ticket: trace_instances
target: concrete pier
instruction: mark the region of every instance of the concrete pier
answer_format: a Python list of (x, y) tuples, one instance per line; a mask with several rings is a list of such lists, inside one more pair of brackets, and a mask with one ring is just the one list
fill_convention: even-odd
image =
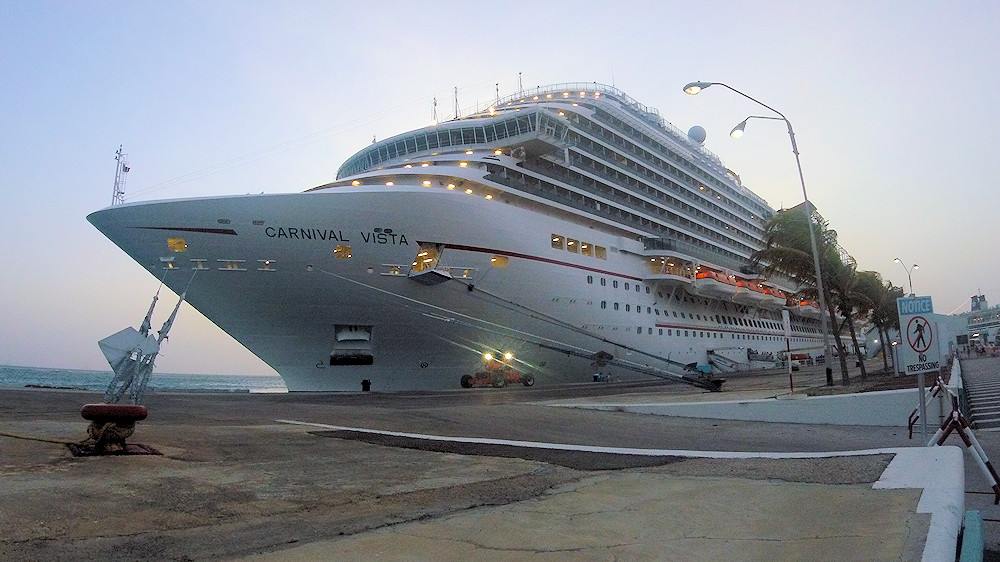
[[(689, 418), (555, 407), (547, 402), (572, 398), (664, 401), (698, 399), (698, 390), (658, 383), (466, 390), (390, 395), (376, 393), (264, 395), (153, 394), (148, 397), (149, 418), (137, 425), (132, 441), (155, 447), (163, 456), (73, 458), (64, 444), (87, 436), (78, 408), (98, 398), (95, 393), (48, 390), (4, 390), (0, 398), (0, 557), (4, 559), (258, 559), (262, 560), (353, 559), (463, 560), (468, 558), (569, 560), (618, 558), (703, 560), (816, 559), (913, 560), (948, 551), (948, 512), (965, 512), (961, 490), (975, 485), (956, 448), (912, 449), (905, 428), (759, 422)], [(732, 399), (787, 391), (787, 374), (764, 377), (731, 377), (722, 396)], [(985, 509), (987, 547), (997, 542)], [(807, 388), (816, 374), (802, 373), (795, 387)], [(995, 452), (1000, 441), (979, 436)]]

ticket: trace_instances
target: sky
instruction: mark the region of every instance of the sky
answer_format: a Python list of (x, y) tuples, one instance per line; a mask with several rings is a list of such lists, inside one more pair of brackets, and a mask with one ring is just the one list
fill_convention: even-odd
[[(794, 126), (808, 195), (862, 270), (874, 270), (908, 291), (907, 267), (920, 264), (912, 273), (913, 293), (932, 296), (936, 313), (966, 312), (973, 293), (1000, 305), (1000, 260), (996, 259), (1000, 192), (992, 167), (1000, 151), (999, 4), (985, 1), (930, 2), (918, 1), (777, 2), (706, 1), (481, 3), (473, 2), (340, 2), (334, 1), (92, 2), (0, 0), (0, 288), (0, 364), (82, 369), (109, 369), (95, 342), (141, 320), (159, 282), (93, 228), (85, 216), (112, 203), (116, 151), (122, 144), (130, 165), (126, 201), (268, 192), (296, 192), (327, 183), (344, 160), (372, 141), (428, 125), (435, 97), (442, 120), (454, 114), (454, 87), (462, 109), (478, 105), (523, 87), (577, 81), (613, 84), (684, 131), (697, 124), (707, 130), (706, 146), (776, 209), (801, 203), (802, 191), (786, 129), (777, 121), (751, 120), (741, 140), (730, 139), (729, 130), (748, 115), (769, 115), (767, 110), (719, 86), (689, 97), (681, 87), (694, 80), (725, 83), (782, 112)], [(274, 374), (267, 366), (185, 303), (156, 365), (159, 372), (221, 374)], [(162, 305), (154, 327), (162, 323), (170, 307)], [(174, 304), (169, 291), (160, 304)]]

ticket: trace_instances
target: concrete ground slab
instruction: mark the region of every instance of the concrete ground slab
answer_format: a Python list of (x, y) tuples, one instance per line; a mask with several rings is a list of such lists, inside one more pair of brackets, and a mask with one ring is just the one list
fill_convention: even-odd
[(496, 508), (480, 508), (430, 521), (410, 523), (338, 540), (319, 542), (249, 559), (281, 561), (330, 559), (343, 560), (381, 559), (392, 560), (598, 560), (619, 559), (662, 560), (848, 560), (851, 552), (866, 560), (912, 560), (920, 557), (929, 517), (914, 512), (921, 494), (919, 490), (873, 490), (870, 485), (827, 485), (710, 477), (677, 476), (642, 472), (596, 475), (552, 489), (542, 497)]

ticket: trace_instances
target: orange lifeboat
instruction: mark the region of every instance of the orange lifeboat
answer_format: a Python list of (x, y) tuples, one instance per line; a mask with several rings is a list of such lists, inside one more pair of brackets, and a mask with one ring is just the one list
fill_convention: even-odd
[(741, 280), (737, 280), (737, 290), (733, 297), (733, 301), (746, 304), (757, 305), (763, 304), (766, 300), (767, 296), (762, 285), (758, 281)]
[(693, 290), (695, 294), (702, 296), (714, 298), (731, 298), (736, 292), (738, 288), (735, 278), (719, 271), (705, 268), (697, 272), (693, 284)]

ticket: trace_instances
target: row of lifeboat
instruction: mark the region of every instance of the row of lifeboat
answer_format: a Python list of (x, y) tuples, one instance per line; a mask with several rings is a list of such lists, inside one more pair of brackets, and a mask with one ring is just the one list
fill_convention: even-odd
[(738, 303), (756, 306), (763, 308), (776, 310), (786, 308), (803, 316), (813, 318), (818, 318), (822, 315), (819, 306), (815, 301), (803, 300), (757, 280), (745, 279), (719, 271), (701, 267), (695, 275), (692, 284), (692, 289), (695, 294), (706, 297), (728, 299)]
[(692, 284), (692, 290), (697, 295), (714, 298), (729, 299), (738, 303), (758, 306), (764, 308), (779, 309), (787, 305), (787, 297), (784, 292), (776, 288), (768, 286), (756, 280), (744, 279), (723, 272), (702, 267), (695, 274)]
[(802, 316), (813, 318), (818, 318), (822, 315), (817, 302), (804, 300), (794, 295), (790, 295), (759, 280), (742, 278), (738, 276), (704, 266), (697, 266), (689, 261), (676, 258), (661, 257), (657, 259), (650, 259), (651, 270), (647, 280), (659, 282), (664, 285), (680, 285), (694, 294), (709, 298), (724, 299), (739, 303), (775, 310), (785, 308)]

